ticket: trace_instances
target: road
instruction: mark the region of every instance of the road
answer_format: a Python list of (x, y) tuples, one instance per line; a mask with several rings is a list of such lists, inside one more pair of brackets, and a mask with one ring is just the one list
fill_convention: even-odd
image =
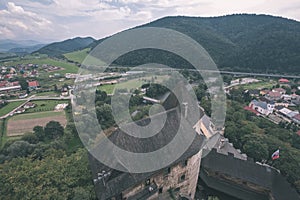
[[(212, 73), (230, 74), (233, 75), (239, 75), (263, 77), (268, 77), (281, 78), (285, 78), (300, 79), (300, 75), (293, 75), (277, 74), (259, 73), (238, 72), (234, 71), (229, 71), (219, 70), (221, 71), (215, 70), (201, 70), (201, 72)], [(184, 69), (180, 69), (172, 68), (173, 69), (167, 68), (158, 68), (152, 67), (154, 68), (149, 67), (145, 68), (141, 67), (135, 67), (134, 70), (143, 70), (141, 71), (148, 69), (155, 70), (155, 69), (160, 71), (164, 70), (175, 71), (179, 71)], [(199, 70), (193, 69), (187, 69), (185, 70), (192, 71), (197, 71)], [(117, 68), (119, 67), (114, 67)]]
[(44, 96), (37, 96), (33, 95), (27, 98), (21, 99), (6, 100), (8, 101), (6, 102), (8, 102), (24, 101), (24, 100), (26, 101), (19, 106), (11, 111), (7, 114), (0, 117), (0, 119), (2, 119), (6, 118), (10, 116), (18, 109), (25, 105), (27, 102), (35, 100), (70, 100), (72, 95), (65, 97), (63, 97), (59, 96), (61, 97)]

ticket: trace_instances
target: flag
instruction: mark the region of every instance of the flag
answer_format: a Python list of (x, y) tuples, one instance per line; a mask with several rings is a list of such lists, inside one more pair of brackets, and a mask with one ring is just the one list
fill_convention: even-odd
[(272, 160), (275, 160), (279, 158), (279, 149), (273, 153), (272, 156)]

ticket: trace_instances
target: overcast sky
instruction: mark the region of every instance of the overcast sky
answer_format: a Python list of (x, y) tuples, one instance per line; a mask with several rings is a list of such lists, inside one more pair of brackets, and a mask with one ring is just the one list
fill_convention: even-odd
[(245, 13), (268, 14), (294, 19), (300, 21), (300, 0), (198, 0), (12, 0), (8, 1), (4, 0), (0, 0), (0, 39), (16, 39), (20, 40), (27, 39), (32, 39), (42, 41), (47, 41), (62, 40), (78, 36), (91, 36), (97, 39), (110, 35), (122, 30), (155, 20), (162, 17), (167, 16), (185, 15), (190, 16), (217, 16), (238, 13)]

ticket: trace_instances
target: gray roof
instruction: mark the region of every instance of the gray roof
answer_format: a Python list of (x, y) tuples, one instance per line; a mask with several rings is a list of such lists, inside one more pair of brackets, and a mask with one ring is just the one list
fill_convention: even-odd
[[(201, 170), (206, 169), (228, 175), (228, 176), (252, 183), (262, 187), (268, 190), (272, 193), (276, 200), (282, 200), (291, 199), (296, 200), (300, 199), (299, 195), (296, 191), (279, 172), (275, 169), (271, 167), (257, 164), (250, 159), (246, 160), (239, 159), (232, 154), (225, 155), (221, 153), (218, 153), (215, 147), (208, 155), (202, 159), (201, 166)], [(214, 185), (218, 188), (220, 186)]]
[(256, 106), (263, 108), (263, 109), (267, 109), (267, 103), (265, 102), (254, 100), (251, 102)]
[[(187, 132), (195, 135), (195, 137), (188, 149), (173, 163), (163, 169), (157, 171), (146, 173), (127, 173), (108, 167), (101, 163), (90, 154), (89, 155), (90, 164), (92, 171), (93, 178), (97, 178), (97, 173), (104, 171), (109, 172), (110, 170), (111, 174), (106, 180), (105, 187), (101, 182), (95, 183), (95, 188), (97, 196), (100, 200), (110, 198), (119, 194), (123, 191), (145, 181), (148, 178), (167, 169), (167, 168), (185, 160), (198, 153), (202, 147), (203, 143), (205, 139), (203, 135), (198, 135), (193, 128), (193, 126), (188, 126), (188, 124), (181, 124)], [(143, 153), (148, 152), (152, 152), (161, 148), (172, 141), (176, 134), (180, 123), (180, 108), (174, 95), (170, 94), (169, 98), (167, 98), (163, 105), (167, 111), (165, 113), (167, 116), (164, 126), (156, 135), (149, 138), (138, 138), (131, 136), (119, 129), (113, 132), (109, 137), (110, 141), (120, 148), (130, 152)], [(135, 123), (141, 126), (149, 124), (151, 119), (146, 118)], [(96, 153), (98, 147), (101, 149), (101, 143), (95, 148)], [(133, 123), (127, 125), (127, 128), (133, 125)], [(122, 167), (122, 164), (118, 163), (120, 167)], [(159, 117), (159, 114), (154, 117)]]

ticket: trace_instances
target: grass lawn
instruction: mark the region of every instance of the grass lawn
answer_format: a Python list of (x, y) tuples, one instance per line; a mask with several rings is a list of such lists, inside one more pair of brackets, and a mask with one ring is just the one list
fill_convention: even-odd
[(114, 90), (115, 86), (116, 87), (115, 83), (114, 85), (108, 84), (110, 85), (103, 85), (98, 87), (99, 90), (104, 91), (108, 94), (113, 94)]
[(25, 114), (21, 114), (13, 116), (10, 120), (14, 121), (21, 120), (26, 120), (42, 118), (48, 117), (63, 116), (65, 115), (63, 111), (59, 112), (47, 111), (49, 112), (38, 112)]
[(50, 92), (44, 92), (36, 93), (36, 96), (56, 96), (54, 97), (59, 96), (60, 96), (60, 94), (53, 91), (48, 91)]
[(101, 65), (105, 65), (104, 62), (103, 62), (98, 59), (94, 57), (89, 55), (90, 48), (88, 48), (78, 51), (76, 51), (69, 53), (64, 54), (64, 55), (68, 60), (76, 62), (81, 64), (87, 57), (87, 61), (86, 59), (85, 64), (92, 65), (96, 65), (100, 66)]
[(36, 107), (32, 108), (26, 110), (26, 113), (45, 112), (43, 111), (53, 111), (56, 105), (59, 104), (65, 103), (69, 103), (69, 101), (67, 100), (36, 100), (34, 101), (30, 101), (35, 104), (36, 104)]
[(261, 81), (261, 82), (249, 84), (247, 85), (242, 85), (244, 89), (260, 89), (267, 88), (271, 88), (277, 84), (275, 81)]
[[(99, 90), (104, 91), (108, 94), (112, 94), (114, 93), (114, 89), (127, 89), (128, 91), (132, 89), (137, 89), (135, 88), (141, 87), (141, 86), (149, 81), (151, 81), (152, 77), (142, 77), (144, 78), (134, 79), (130, 80), (111, 85), (112, 84), (107, 85), (103, 85), (98, 87)], [(164, 75), (162, 76), (157, 76), (154, 82), (156, 83), (160, 83), (169, 78), (169, 76)]]
[(64, 55), (68, 60), (73, 61), (78, 63), (82, 63), (84, 59), (85, 59), (88, 54), (90, 50), (90, 48), (88, 48), (78, 51), (76, 51), (69, 53), (64, 54)]
[(0, 109), (0, 116), (6, 115), (7, 114), (13, 110), (14, 109), (21, 105), (21, 104), (25, 102), (26, 101), (17, 101), (15, 102), (11, 102), (7, 104), (7, 105)]

